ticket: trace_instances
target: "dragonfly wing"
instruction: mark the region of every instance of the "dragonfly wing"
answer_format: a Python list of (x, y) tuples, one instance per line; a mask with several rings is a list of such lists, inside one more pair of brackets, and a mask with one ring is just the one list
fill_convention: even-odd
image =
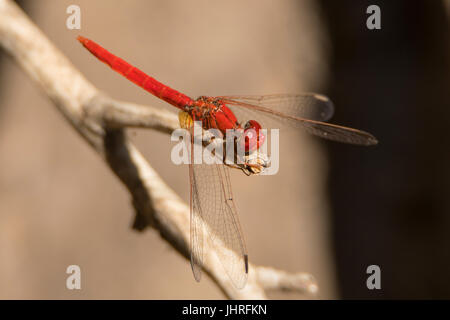
[[(231, 107), (236, 116), (241, 117), (246, 120), (252, 119), (257, 120), (261, 124), (263, 128), (279, 128), (284, 124), (294, 127), (301, 128), (312, 134), (331, 140), (353, 144), (362, 145), (373, 145), (378, 142), (376, 138), (369, 133), (359, 130), (342, 126), (321, 122), (327, 120), (333, 115), (333, 106), (330, 100), (324, 96), (313, 94), (305, 95), (277, 95), (287, 99), (291, 96), (298, 97), (302, 97), (302, 99), (296, 98), (297, 104), (291, 104), (289, 108), (285, 107), (282, 102), (279, 109), (273, 104), (276, 100), (273, 95), (251, 98), (253, 96), (243, 96), (242, 98), (237, 96), (229, 97), (219, 97), (223, 102)], [(266, 103), (264, 97), (269, 97), (270, 105)]]
[(190, 231), (191, 265), (194, 277), (198, 282), (201, 280), (203, 261), (204, 234), (205, 234), (203, 215), (202, 207), (201, 207), (198, 186), (194, 172), (193, 157), (194, 153), (193, 152), (193, 132), (191, 129), (191, 141), (185, 140), (188, 144), (187, 149), (189, 152), (190, 159), (189, 166), (190, 188)]
[(261, 106), (265, 109), (275, 111), (296, 117), (304, 118), (319, 121), (328, 121), (334, 115), (334, 106), (331, 100), (326, 96), (314, 93), (304, 93), (302, 94), (282, 94), (260, 95), (234, 96), (223, 96), (218, 98), (235, 103)]
[(190, 180), (191, 184), (191, 264), (195, 278), (199, 281), (201, 277), (201, 271), (203, 264), (203, 250), (205, 238), (208, 238), (225, 270), (235, 287), (244, 288), (247, 279), (248, 269), (248, 261), (246, 248), (233, 198), (228, 168), (222, 164), (195, 164), (193, 160), (193, 140), (191, 140)]
[(215, 250), (227, 273), (235, 286), (239, 289), (243, 288), (246, 284), (248, 273), (248, 256), (244, 239), (231, 189), (231, 183), (229, 173), (229, 169), (225, 165), (217, 164), (210, 168), (215, 171), (217, 178), (214, 180), (219, 184), (218, 188), (220, 193), (216, 211), (221, 213), (216, 217), (211, 218), (215, 220), (213, 233), (210, 238), (214, 244)]
[(327, 123), (303, 119), (303, 126), (302, 124), (303, 129), (310, 133), (323, 138), (335, 141), (358, 145), (374, 145), (378, 143), (377, 139), (371, 134), (367, 132), (351, 128)]
[[(198, 196), (193, 195), (199, 191), (193, 186), (191, 181), (191, 206), (190, 210), (191, 214), (190, 219), (190, 233), (191, 255), (191, 265), (194, 277), (198, 283), (201, 279), (203, 263), (204, 231), (204, 223), (202, 217), (203, 215), (199, 203)], [(190, 176), (193, 177), (193, 169), (191, 164), (190, 167)]]

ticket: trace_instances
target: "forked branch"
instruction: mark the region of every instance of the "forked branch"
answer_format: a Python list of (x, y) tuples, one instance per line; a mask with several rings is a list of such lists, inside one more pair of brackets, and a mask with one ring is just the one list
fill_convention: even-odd
[[(136, 215), (134, 226), (136, 230), (142, 230), (147, 226), (153, 227), (177, 251), (189, 260), (189, 207), (168, 187), (138, 150), (126, 137), (124, 127), (142, 127), (169, 133), (179, 125), (175, 114), (152, 107), (117, 101), (103, 94), (81, 74), (29, 19), (12, 0), (0, 0), (0, 46), (10, 54), (30, 78), (40, 85), (44, 91), (77, 132), (93, 147), (106, 162), (114, 173), (129, 190)], [(266, 299), (265, 290), (278, 289), (314, 293), (318, 290), (312, 275), (302, 273), (293, 274), (267, 267), (250, 265), (248, 282), (245, 288), (241, 290), (235, 289), (224, 272), (220, 263), (214, 254), (205, 256), (205, 270), (227, 297), (235, 299)]]

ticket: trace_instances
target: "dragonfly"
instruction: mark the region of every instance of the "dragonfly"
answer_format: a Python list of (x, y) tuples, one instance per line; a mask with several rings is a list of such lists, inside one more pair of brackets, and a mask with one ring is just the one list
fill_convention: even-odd
[[(326, 96), (314, 93), (235, 96), (222, 96), (212, 97), (204, 96), (194, 99), (162, 83), (85, 37), (79, 36), (78, 39), (88, 51), (115, 71), (153, 95), (179, 109), (180, 126), (192, 130), (194, 122), (198, 120), (204, 130), (216, 129), (226, 137), (228, 130), (241, 130), (243, 139), (233, 140), (232, 144), (238, 144), (246, 150), (243, 163), (199, 164), (189, 161), (190, 197), (190, 261), (195, 280), (200, 281), (204, 262), (204, 247), (207, 240), (212, 246), (230, 280), (236, 288), (241, 289), (247, 282), (249, 267), (247, 250), (232, 193), (228, 167), (240, 169), (248, 175), (261, 173), (268, 164), (267, 157), (249, 157), (258, 151), (265, 141), (261, 123), (267, 128), (284, 126), (300, 128), (311, 134), (327, 139), (351, 144), (367, 146), (377, 144), (377, 140), (372, 134), (359, 130), (325, 122), (331, 118), (334, 112), (333, 103)], [(191, 138), (190, 145), (193, 150), (194, 139)], [(244, 123), (242, 119), (251, 119)], [(252, 116), (259, 120), (253, 120)]]

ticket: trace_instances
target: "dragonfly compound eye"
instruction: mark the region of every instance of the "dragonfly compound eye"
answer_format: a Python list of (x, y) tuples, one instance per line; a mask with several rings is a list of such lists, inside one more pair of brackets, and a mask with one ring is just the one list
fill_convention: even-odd
[(265, 140), (265, 137), (261, 129), (261, 125), (255, 120), (249, 120), (244, 127), (244, 131), (243, 135), (240, 140), (241, 145), (243, 142), (246, 154), (248, 154), (258, 150)]

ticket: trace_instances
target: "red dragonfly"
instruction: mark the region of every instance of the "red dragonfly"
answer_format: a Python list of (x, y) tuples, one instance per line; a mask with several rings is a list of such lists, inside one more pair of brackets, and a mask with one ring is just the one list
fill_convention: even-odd
[[(268, 95), (262, 96), (227, 96), (211, 97), (201, 96), (195, 100), (159, 82), (89, 39), (79, 36), (77, 40), (97, 58), (128, 79), (157, 97), (180, 109), (180, 123), (183, 127), (183, 122), (201, 121), (203, 129), (218, 129), (225, 136), (228, 129), (239, 129), (245, 134), (252, 129), (257, 135), (252, 135), (241, 141), (245, 146), (246, 153), (257, 151), (266, 139), (262, 132), (260, 123), (254, 120), (249, 120), (242, 127), (235, 114), (239, 116), (241, 120), (253, 114), (263, 123), (268, 123), (267, 127), (282, 124), (300, 127), (308, 132), (323, 138), (346, 143), (361, 145), (374, 145), (378, 142), (375, 137), (364, 131), (323, 122), (328, 120), (332, 117), (334, 110), (332, 102), (325, 96), (313, 93)], [(190, 236), (191, 264), (195, 279), (200, 282), (203, 263), (203, 252), (204, 242), (208, 240), (214, 245), (214, 250), (235, 287), (243, 288), (247, 280), (248, 270), (248, 255), (232, 194), (229, 174), (227, 166), (219, 164), (196, 164), (191, 161), (189, 165), (190, 181)], [(248, 174), (260, 173), (265, 163), (257, 162), (232, 167), (239, 168)]]

